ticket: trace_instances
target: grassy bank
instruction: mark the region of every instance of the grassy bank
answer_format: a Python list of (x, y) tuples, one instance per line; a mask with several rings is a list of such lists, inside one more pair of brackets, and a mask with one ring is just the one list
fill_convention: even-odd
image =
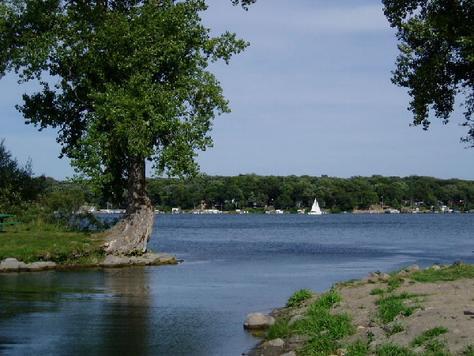
[(10, 257), (15, 258), (26, 263), (38, 261), (51, 261), (61, 264), (94, 264), (99, 262), (103, 257), (103, 253), (101, 248), (102, 240), (100, 234), (94, 234), (80, 232), (68, 231), (59, 226), (43, 223), (29, 223), (7, 228), (4, 232), (0, 232), (0, 260)]
[[(306, 290), (299, 291), (290, 297), (286, 307), (273, 312), (277, 322), (267, 331), (265, 340), (251, 355), (271, 356), (291, 352), (299, 356), (321, 355), (378, 356), (409, 356), (413, 355), (434, 356), (448, 356), (453, 355), (474, 356), (474, 266), (459, 263), (449, 266), (437, 266), (423, 270), (409, 269), (390, 274), (374, 274), (363, 280), (337, 284), (329, 291), (319, 296)], [(284, 340), (279, 350), (274, 347), (276, 338)]]

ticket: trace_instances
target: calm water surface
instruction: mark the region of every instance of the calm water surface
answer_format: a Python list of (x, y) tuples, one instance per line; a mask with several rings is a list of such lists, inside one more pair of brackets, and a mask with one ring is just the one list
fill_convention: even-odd
[(254, 345), (257, 341), (242, 330), (242, 322), (248, 312), (267, 311), (283, 304), (296, 289), (307, 288), (322, 291), (337, 281), (361, 277), (373, 270), (392, 270), (414, 262), (423, 265), (461, 260), (474, 263), (474, 215), (353, 215), (347, 214), (316, 217), (290, 215), (282, 216), (223, 216), (161, 215), (157, 217), (155, 233), (150, 244), (150, 249), (174, 253), (186, 261), (180, 266), (136, 268), (113, 270), (92, 270), (81, 272), (49, 272), (0, 275), (0, 354), (17, 355), (31, 354), (40, 355), (215, 355), (220, 356), (239, 355)]

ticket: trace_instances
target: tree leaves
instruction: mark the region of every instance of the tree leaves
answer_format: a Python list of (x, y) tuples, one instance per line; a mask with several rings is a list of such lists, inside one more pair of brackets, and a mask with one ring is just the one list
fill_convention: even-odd
[(424, 129), (428, 129), (430, 125), (430, 112), (434, 112), (434, 116), (445, 123), (449, 121), (455, 110), (456, 99), (461, 100), (464, 111), (464, 126), (468, 127), (468, 132), (463, 141), (474, 147), (474, 128), (473, 124), (474, 100), (474, 2), (465, 0), (383, 0), (385, 14), (393, 27), (397, 28), (397, 34), (400, 52), (396, 62), (397, 66), (392, 79), (395, 84), (409, 89), (409, 93), (412, 99), (408, 108), (413, 112), (413, 125), (422, 125)]
[[(23, 103), (19, 108), (27, 122), (42, 128), (54, 127), (59, 130), (58, 141), (62, 146), (62, 151), (79, 171), (105, 185), (114, 181), (118, 194), (127, 177), (128, 159), (139, 157), (153, 161), (158, 173), (184, 175), (196, 172), (196, 150), (204, 150), (213, 143), (208, 134), (215, 116), (230, 111), (218, 81), (207, 68), (211, 61), (224, 60), (227, 64), (233, 55), (241, 52), (248, 44), (229, 31), (213, 38), (201, 20), (200, 13), (208, 8), (204, 0), (118, 1), (61, 1), (9, 0), (0, 4), (0, 69), (2, 74), (8, 71), (16, 71), (25, 82), (37, 78), (44, 83), (41, 91), (23, 96)], [(245, 6), (253, 1), (243, 1), (241, 5)]]

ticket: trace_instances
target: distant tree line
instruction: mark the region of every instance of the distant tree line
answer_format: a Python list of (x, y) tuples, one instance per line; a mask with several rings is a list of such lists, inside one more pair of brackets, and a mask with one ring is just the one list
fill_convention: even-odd
[[(365, 210), (375, 206), (379, 207), (432, 209), (444, 205), (456, 210), (465, 211), (474, 209), (474, 181), (455, 179), (441, 179), (417, 176), (403, 177), (387, 177), (379, 176), (346, 178), (299, 176), (260, 176), (252, 174), (230, 177), (200, 175), (190, 179), (158, 178), (148, 180), (148, 192), (154, 207), (163, 210), (170, 210), (174, 207), (189, 209), (204, 207), (226, 210), (245, 209), (262, 210), (269, 207), (293, 211), (310, 207), (316, 197), (322, 208), (334, 212), (351, 211), (355, 209)], [(85, 204), (103, 208), (110, 206), (123, 208), (126, 204), (126, 191), (122, 196), (122, 200), (112, 200), (106, 191), (101, 191), (86, 181), (59, 181), (43, 176), (35, 177), (32, 172), (31, 164), (20, 165), (0, 140), (0, 212), (13, 212), (18, 213), (29, 211), (33, 217), (45, 212), (54, 212), (58, 215), (65, 216), (76, 211)]]
[(172, 207), (180, 207), (184, 209), (191, 209), (204, 205), (225, 210), (273, 207), (277, 209), (293, 210), (310, 207), (316, 197), (322, 208), (334, 212), (351, 211), (355, 209), (367, 209), (375, 205), (397, 208), (408, 207), (418, 207), (425, 210), (444, 205), (461, 211), (474, 209), (474, 181), (454, 179), (441, 179), (417, 176), (403, 177), (385, 177), (381, 176), (341, 178), (323, 176), (319, 177), (303, 176), (271, 176), (241, 175), (233, 177), (226, 177), (202, 175), (189, 180), (170, 179), (164, 178), (150, 180), (148, 189), (153, 204), (162, 209), (168, 209)]

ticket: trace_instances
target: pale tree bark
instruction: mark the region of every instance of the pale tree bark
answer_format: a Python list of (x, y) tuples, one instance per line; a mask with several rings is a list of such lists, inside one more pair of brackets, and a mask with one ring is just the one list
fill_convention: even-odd
[(131, 160), (128, 175), (128, 201), (126, 213), (123, 219), (107, 232), (105, 248), (106, 253), (118, 255), (133, 255), (146, 253), (147, 248), (147, 242), (149, 241), (152, 231), (154, 219), (154, 211), (150, 200), (147, 194), (146, 187), (145, 160), (140, 158)]

